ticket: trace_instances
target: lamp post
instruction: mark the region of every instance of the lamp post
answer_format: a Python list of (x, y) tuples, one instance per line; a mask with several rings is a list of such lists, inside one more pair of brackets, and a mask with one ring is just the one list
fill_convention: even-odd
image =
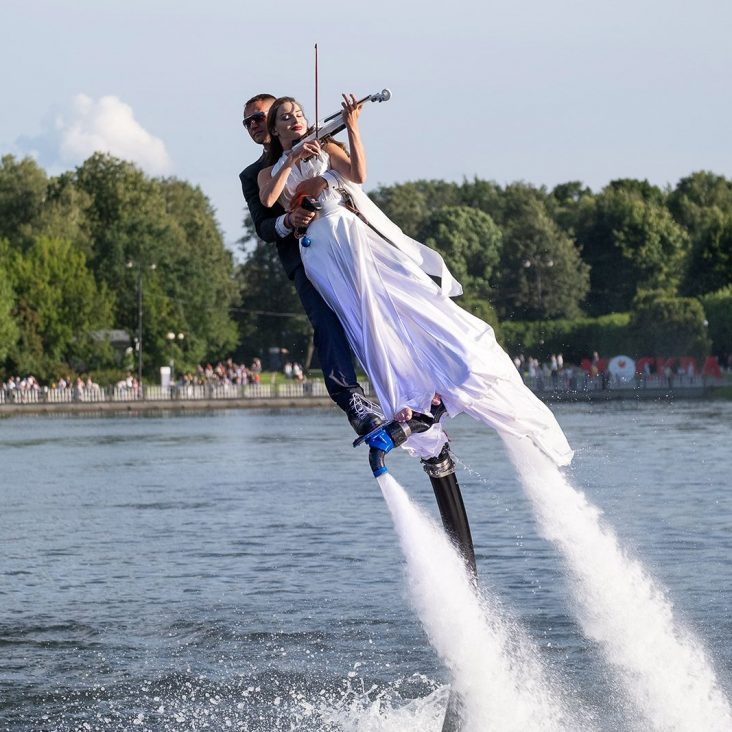
[[(166, 338), (172, 346), (177, 339), (178, 342), (178, 346), (182, 347), (185, 338), (185, 334), (181, 332), (177, 333), (170, 331), (166, 333)], [(174, 384), (175, 382), (174, 358), (170, 359), (171, 374), (171, 378)]]
[(539, 309), (543, 309), (543, 300), (541, 278), (541, 268), (544, 267), (550, 268), (554, 266), (554, 261), (550, 259), (543, 260), (539, 259), (535, 260), (529, 259), (523, 260), (523, 267), (527, 270), (533, 266), (536, 273), (537, 290)]
[(142, 372), (143, 366), (143, 273), (145, 269), (155, 270), (157, 265), (153, 263), (146, 265), (142, 265), (139, 263), (131, 260), (127, 262), (127, 268), (132, 269), (137, 268), (137, 276), (138, 324), (138, 387), (142, 396), (143, 394)]

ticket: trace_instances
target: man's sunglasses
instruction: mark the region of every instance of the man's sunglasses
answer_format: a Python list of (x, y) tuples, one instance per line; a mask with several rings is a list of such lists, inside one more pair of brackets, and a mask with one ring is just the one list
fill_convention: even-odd
[(258, 111), (244, 118), (242, 122), (243, 126), (247, 129), (255, 122), (260, 122), (264, 121), (266, 117), (265, 113), (261, 111)]

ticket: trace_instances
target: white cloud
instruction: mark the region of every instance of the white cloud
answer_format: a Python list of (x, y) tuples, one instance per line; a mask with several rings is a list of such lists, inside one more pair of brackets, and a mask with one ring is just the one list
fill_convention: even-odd
[(166, 174), (172, 170), (172, 164), (163, 141), (145, 130), (135, 118), (132, 107), (115, 96), (109, 95), (95, 100), (84, 94), (78, 94), (72, 101), (70, 111), (66, 113), (58, 113), (44, 120), (44, 132), (36, 138), (20, 138), (17, 143), (24, 151), (37, 157), (42, 164), (53, 167), (59, 164), (66, 166), (79, 164), (95, 152), (104, 152), (135, 163), (150, 174)]

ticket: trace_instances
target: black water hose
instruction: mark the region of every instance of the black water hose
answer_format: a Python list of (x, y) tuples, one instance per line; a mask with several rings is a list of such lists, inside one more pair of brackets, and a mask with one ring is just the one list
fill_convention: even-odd
[[(462, 496), (455, 472), (455, 464), (449, 452), (449, 446), (447, 442), (437, 457), (422, 460), (423, 467), (430, 479), (437, 502), (444, 529), (462, 555), (472, 575), (473, 581), (477, 583), (477, 572), (474, 548), (467, 516)], [(450, 692), (445, 717), (443, 721), (442, 732), (460, 732), (463, 728), (463, 712), (464, 706), (461, 695), (453, 688)]]
[(473, 576), (477, 578), (477, 570), (472, 536), (460, 488), (455, 473), (455, 464), (450, 454), (447, 442), (437, 457), (422, 460), (423, 467), (430, 479), (438, 506), (443, 525), (447, 534), (460, 551)]

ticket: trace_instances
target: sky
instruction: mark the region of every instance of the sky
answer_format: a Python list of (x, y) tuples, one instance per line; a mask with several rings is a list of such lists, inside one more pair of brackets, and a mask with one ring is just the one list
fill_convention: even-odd
[(0, 115), (0, 155), (34, 156), (51, 176), (73, 168), (98, 149), (134, 162), (149, 174), (179, 177), (201, 187), (214, 207), (227, 246), (234, 250), (243, 234), (244, 205), (237, 174), (260, 154), (241, 125), (242, 103), (260, 91), (297, 97), (311, 120), (314, 113), (314, 43), (319, 50), (319, 106), (321, 118), (339, 110), (341, 91), (362, 97), (387, 87), (394, 95), (388, 103), (368, 105), (360, 117), (370, 173), (365, 189), (418, 179), (519, 181), (548, 186), (577, 179), (597, 191), (615, 178), (632, 177), (670, 186), (697, 169), (732, 177), (732, 95), (728, 86), (732, 67), (732, 4), (727, 0), (562, 0), (466, 1), (363, 0), (336, 4), (238, 0), (0, 0), (2, 99)]

